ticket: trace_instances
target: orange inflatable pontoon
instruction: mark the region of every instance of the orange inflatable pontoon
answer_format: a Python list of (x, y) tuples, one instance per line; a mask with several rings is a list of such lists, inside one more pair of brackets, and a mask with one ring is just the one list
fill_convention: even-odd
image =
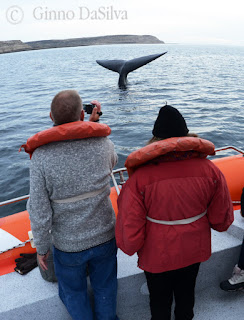
[(242, 191), (244, 187), (244, 156), (242, 155), (237, 155), (235, 156), (231, 156), (212, 160), (217, 167), (222, 171), (226, 179), (228, 187), (234, 206), (239, 204), (240, 206), (240, 202)]
[[(19, 248), (18, 245), (30, 239), (29, 238), (28, 233), (31, 229), (28, 211), (22, 211), (24, 212), (17, 213), (0, 219), (0, 275), (6, 274), (14, 271), (14, 269), (16, 266), (15, 259), (19, 258), (20, 253), (32, 253), (36, 252), (36, 249), (32, 248), (30, 242), (24, 244)], [(16, 246), (17, 248), (1, 253), (1, 252)]]

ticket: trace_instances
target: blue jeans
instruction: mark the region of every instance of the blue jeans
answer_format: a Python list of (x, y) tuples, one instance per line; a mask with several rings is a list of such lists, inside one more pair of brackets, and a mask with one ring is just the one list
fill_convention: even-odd
[(87, 265), (88, 267), (90, 280), (94, 295), (95, 320), (118, 320), (116, 313), (117, 291), (117, 249), (115, 239), (100, 245), (80, 252), (70, 253), (64, 252), (54, 248), (54, 256), (55, 272), (58, 280), (59, 288), (59, 295), (71, 316), (73, 320), (93, 320), (93, 314), (90, 303), (87, 290)]

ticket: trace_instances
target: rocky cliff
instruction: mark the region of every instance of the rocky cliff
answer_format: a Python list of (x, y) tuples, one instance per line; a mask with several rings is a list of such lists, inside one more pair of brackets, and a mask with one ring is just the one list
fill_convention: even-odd
[(41, 41), (27, 42), (28, 45), (32, 47), (32, 49), (44, 49), (53, 48), (67, 47), (86, 46), (95, 45), (118, 44), (150, 44), (165, 43), (153, 36), (147, 35), (138, 36), (140, 35), (113, 35), (111, 36), (91, 37), (77, 38), (73, 39), (57, 40), (45, 40)]
[(19, 40), (13, 40), (11, 41), (0, 41), (0, 54), (3, 53), (8, 53), (21, 51), (32, 50), (32, 48), (27, 44), (26, 44)]
[(153, 36), (149, 35), (110, 35), (112, 36), (89, 37), (69, 39), (59, 40), (45, 40), (28, 42), (24, 43), (21, 41), (0, 41), (0, 53), (5, 53), (21, 51), (32, 50), (36, 50), (54, 48), (71, 47), (84, 46), (97, 45), (120, 44), (163, 44), (164, 42)]

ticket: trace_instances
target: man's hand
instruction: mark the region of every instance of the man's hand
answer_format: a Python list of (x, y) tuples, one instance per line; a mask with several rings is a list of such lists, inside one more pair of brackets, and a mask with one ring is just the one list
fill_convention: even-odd
[(50, 251), (48, 251), (46, 255), (41, 255), (37, 254), (37, 258), (40, 266), (44, 271), (48, 270), (48, 268), (47, 259), (50, 253)]
[(94, 107), (91, 115), (89, 119), (89, 121), (95, 122), (99, 121), (99, 119), (100, 115), (98, 113), (102, 112), (101, 111), (101, 105), (99, 101), (95, 100), (91, 101), (91, 103), (97, 106), (95, 107)]

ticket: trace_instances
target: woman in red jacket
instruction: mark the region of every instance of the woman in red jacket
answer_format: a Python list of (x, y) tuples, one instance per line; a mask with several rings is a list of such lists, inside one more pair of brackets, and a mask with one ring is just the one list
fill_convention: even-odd
[(206, 261), (211, 256), (211, 228), (221, 232), (227, 230), (233, 221), (233, 211), (232, 204), (224, 176), (218, 168), (210, 161), (206, 159), (207, 155), (214, 154), (214, 145), (209, 141), (195, 137), (189, 137), (188, 129), (184, 119), (178, 110), (168, 105), (161, 108), (152, 131), (154, 137), (149, 145), (134, 152), (128, 157), (125, 164), (128, 170), (130, 177), (123, 187), (118, 200), (119, 211), (116, 226), (116, 239), (118, 247), (128, 255), (138, 254), (138, 266), (145, 271), (150, 296), (151, 320), (171, 319), (171, 307), (174, 295), (175, 301), (175, 320), (193, 319), (194, 293), (196, 279), (201, 261)]

